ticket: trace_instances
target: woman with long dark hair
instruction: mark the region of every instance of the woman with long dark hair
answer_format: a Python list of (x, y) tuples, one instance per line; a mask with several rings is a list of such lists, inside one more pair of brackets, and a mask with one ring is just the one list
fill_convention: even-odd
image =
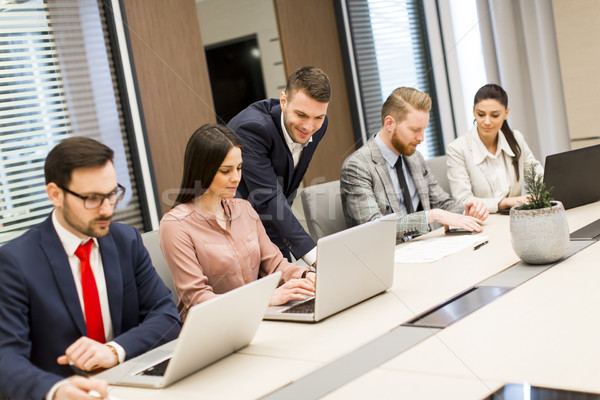
[(509, 113), (507, 93), (497, 84), (487, 84), (480, 88), (474, 98), (473, 114), (476, 122), (471, 130), (451, 143), (447, 147), (447, 156), (448, 176), (453, 198), (462, 205), (475, 198), (481, 199), (491, 213), (509, 209), (513, 206), (527, 202), (527, 196), (523, 194), (523, 173), (533, 164), (538, 174), (543, 174), (543, 169), (529, 148), (520, 132), (509, 127), (507, 119)]
[(241, 176), (242, 157), (240, 140), (231, 130), (221, 125), (204, 125), (191, 136), (185, 151), (182, 183), (175, 205), (162, 219), (160, 225), (160, 245), (174, 281), (179, 300), (178, 307), (183, 320), (192, 306), (277, 271), (281, 271), (283, 284), (277, 288), (271, 300), (272, 305), (284, 304), (288, 301), (314, 295), (314, 275), (308, 268), (289, 263), (268, 237), (258, 215), (247, 200), (234, 198)]

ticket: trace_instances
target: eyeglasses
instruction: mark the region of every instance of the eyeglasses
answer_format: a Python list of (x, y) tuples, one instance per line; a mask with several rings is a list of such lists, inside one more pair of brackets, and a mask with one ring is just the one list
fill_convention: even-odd
[(84, 202), (84, 207), (87, 209), (97, 209), (103, 204), (105, 199), (108, 199), (110, 206), (114, 205), (122, 200), (125, 194), (125, 189), (126, 188), (119, 184), (117, 188), (111, 192), (107, 194), (93, 194), (85, 196), (76, 193), (66, 188), (59, 185), (58, 187), (64, 191), (83, 200)]

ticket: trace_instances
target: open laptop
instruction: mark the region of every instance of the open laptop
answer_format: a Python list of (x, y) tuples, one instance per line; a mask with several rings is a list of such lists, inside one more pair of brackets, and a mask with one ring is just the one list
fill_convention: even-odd
[(278, 272), (233, 290), (208, 301), (197, 305), (191, 308), (178, 338), (157, 348), (98, 374), (94, 376), (105, 381), (112, 385), (158, 388), (163, 388), (232, 353), (248, 345), (253, 338), (282, 274)]
[(285, 305), (268, 307), (264, 319), (295, 321), (316, 322), (378, 294), (390, 288), (393, 282), (395, 244), (396, 240), (396, 215), (392, 214), (384, 217), (319, 239), (317, 245), (317, 261), (315, 297), (306, 300), (291, 302)]
[(561, 201), (565, 209), (568, 209), (595, 202), (600, 200), (600, 145), (597, 145), (588, 147), (547, 156), (545, 162), (544, 181), (548, 187), (553, 187), (551, 194), (554, 199)]
[[(600, 145), (588, 147), (547, 156), (545, 162), (544, 181), (549, 188), (553, 188), (551, 194), (554, 199), (561, 201), (565, 209), (568, 209), (595, 202), (600, 200)], [(592, 240), (600, 236), (600, 219), (570, 234), (572, 240)]]

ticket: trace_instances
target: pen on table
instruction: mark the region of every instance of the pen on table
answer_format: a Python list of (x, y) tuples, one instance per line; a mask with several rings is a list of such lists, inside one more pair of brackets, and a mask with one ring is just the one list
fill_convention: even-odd
[(480, 248), (488, 243), (488, 240), (486, 240), (474, 246), (473, 250), (476, 250)]

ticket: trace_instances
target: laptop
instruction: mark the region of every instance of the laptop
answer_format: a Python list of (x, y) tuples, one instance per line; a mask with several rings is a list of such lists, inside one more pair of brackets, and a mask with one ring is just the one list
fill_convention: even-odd
[(268, 307), (264, 319), (275, 320), (317, 322), (389, 289), (393, 282), (395, 243), (396, 245), (396, 214), (391, 214), (384, 217), (319, 239), (317, 243), (317, 263), (315, 296), (301, 301), (293, 301), (281, 306)]
[(556, 154), (547, 156), (545, 162), (544, 181), (548, 188), (553, 187), (551, 194), (554, 199), (561, 201), (565, 209), (568, 209), (595, 202), (600, 200), (600, 145), (596, 145), (588, 147)]
[(95, 378), (102, 379), (113, 385), (155, 388), (163, 388), (248, 345), (253, 338), (280, 278), (282, 273), (278, 272), (238, 288), (191, 308), (178, 338), (135, 358), (95, 375)]
[[(561, 201), (565, 209), (568, 209), (595, 202), (600, 200), (600, 145), (588, 147), (551, 155), (546, 157), (544, 176), (544, 181), (549, 188), (553, 188), (551, 194), (554, 199)], [(597, 220), (570, 234), (570, 239), (578, 241), (593, 240), (600, 237), (600, 220)]]

